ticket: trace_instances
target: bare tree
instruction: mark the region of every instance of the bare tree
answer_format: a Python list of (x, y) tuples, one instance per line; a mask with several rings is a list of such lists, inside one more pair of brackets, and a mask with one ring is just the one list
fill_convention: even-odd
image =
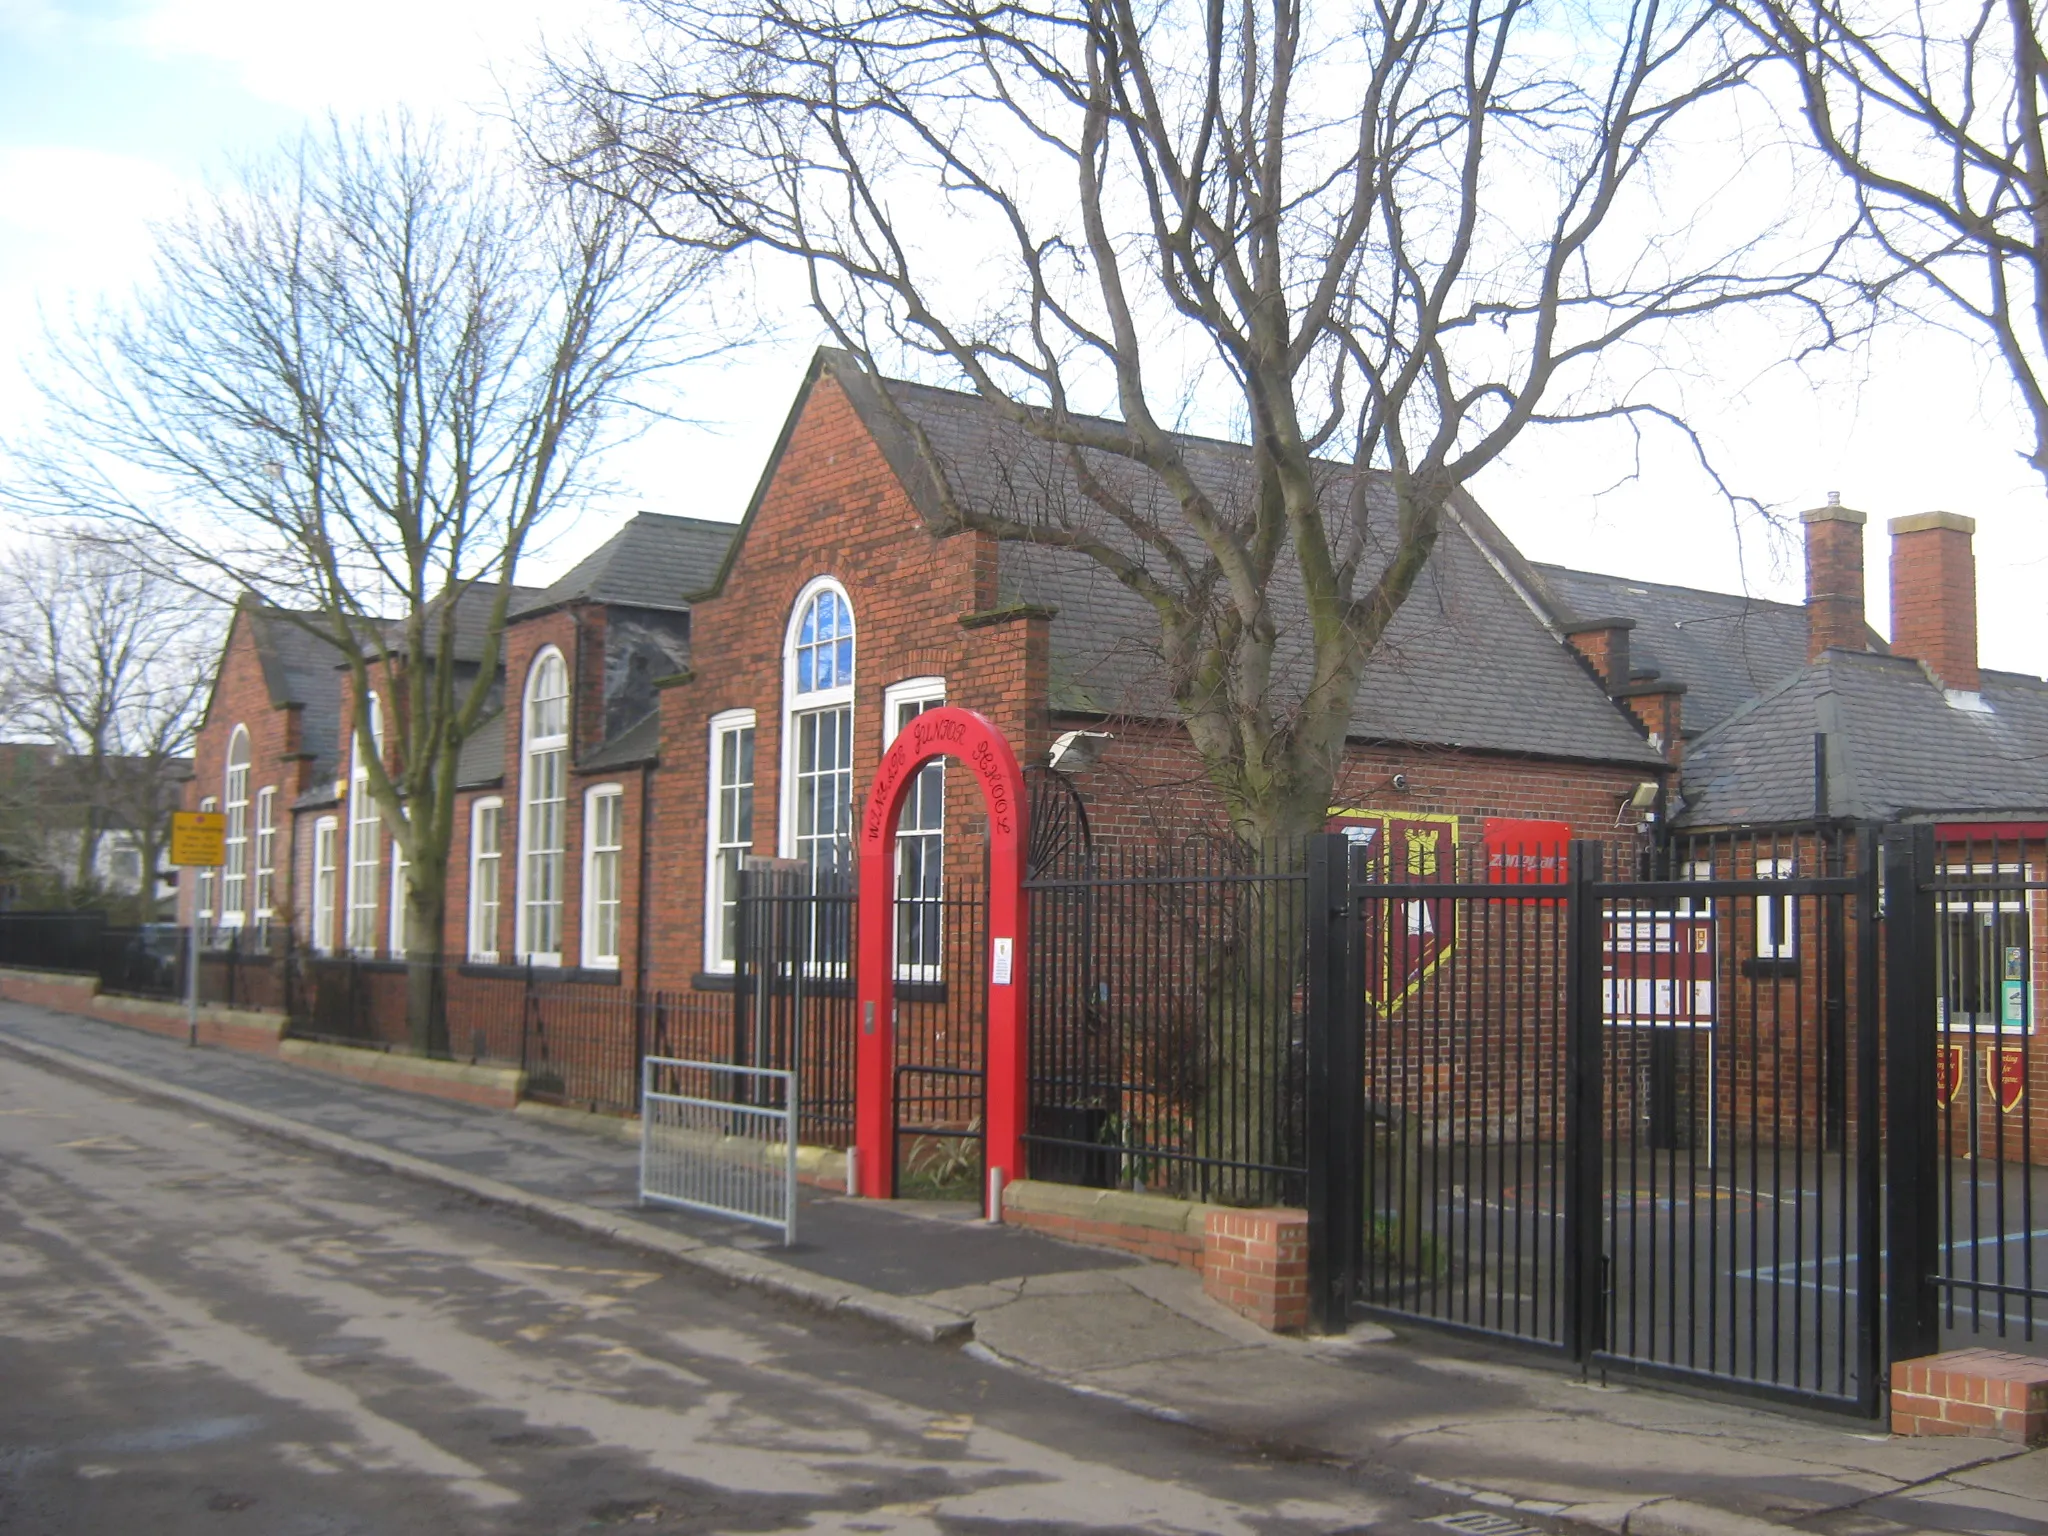
[(27, 803), (11, 808), (54, 883), (74, 895), (96, 891), (102, 845), (109, 832), (128, 835), (141, 859), (138, 916), (154, 917), (155, 873), (183, 765), (204, 707), (226, 610), (223, 604), (158, 576), (159, 562), (138, 543), (80, 526), (11, 548), (0, 562), (0, 697), (10, 738), (53, 748), (48, 770), (25, 779)]
[[(1736, 235), (1712, 241), (1676, 179), (1658, 174), (1666, 140), (1742, 80), (1753, 61), (1718, 49), (1706, 5), (1649, 0), (1591, 13), (1521, 1), (1380, 0), (1372, 6), (1140, 6), (1132, 0), (1059, 0), (1038, 7), (969, 0), (628, 0), (644, 45), (619, 58), (593, 47), (554, 60), (546, 159), (577, 184), (613, 192), (679, 243), (796, 262), (829, 331), (870, 369), (962, 379), (1028, 438), (1068, 460), (1078, 498), (1003, 506), (957, 498), (930, 444), (906, 418), (956, 526), (1085, 553), (1151, 606), (1178, 715), (1246, 842), (1285, 841), (1322, 824), (1364, 669), (1427, 562), (1447, 507), (1529, 427), (1615, 419), (1684, 427), (1657, 374), (1677, 366), (1685, 332), (1740, 305), (1782, 304), (1823, 343), (1832, 333), (1811, 292), (1831, 250), (1800, 247), (1758, 214)], [(1250, 443), (1250, 471), (1227, 486), (1201, 473), (1176, 425), (1210, 423)]]
[(2042, 0), (1967, 0), (1905, 7), (1851, 0), (1721, 0), (1728, 14), (1791, 71), (1811, 139), (1855, 190), (1864, 234), (1882, 251), (1892, 275), (1914, 278), (1996, 347), (2030, 417), (2033, 435), (2027, 461), (2048, 482), (2048, 54), (2041, 38), (2048, 11)]
[[(501, 634), (521, 559), (539, 527), (590, 489), (596, 455), (633, 421), (651, 374), (685, 356), (677, 321), (695, 269), (678, 248), (656, 242), (614, 201), (541, 180), (435, 128), (403, 117), (309, 137), (290, 155), (252, 168), (161, 232), (154, 277), (126, 310), (101, 316), (53, 345), (50, 433), (21, 452), (24, 499), (59, 508), (87, 502), (113, 523), (146, 529), (166, 543), (187, 574), (257, 598), (336, 647), (359, 700), (380, 693), (384, 742), (373, 741), (368, 710), (354, 710), (352, 738), (383, 819), (407, 859), (408, 1020), (416, 1048), (446, 1051), (437, 987), (459, 748), (495, 706)], [(482, 639), (467, 655), (458, 650), (458, 626)]]

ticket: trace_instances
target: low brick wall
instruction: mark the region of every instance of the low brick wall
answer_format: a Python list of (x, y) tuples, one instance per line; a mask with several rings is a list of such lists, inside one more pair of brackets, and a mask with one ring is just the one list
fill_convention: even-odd
[(1004, 1188), (1004, 1221), (1068, 1240), (1111, 1248), (1186, 1267), (1201, 1275), (1206, 1293), (1271, 1331), (1299, 1331), (1308, 1325), (1306, 1212), (1287, 1208), (1246, 1210), (1121, 1191), (1099, 1190), (1030, 1180), (1013, 1182)]
[(485, 1066), (326, 1043), (284, 1039), (276, 1051), (280, 1059), (292, 1065), (389, 1088), (508, 1111), (518, 1104), (525, 1085), (525, 1074), (517, 1068)]
[(2048, 1444), (2048, 1361), (1986, 1349), (1965, 1349), (1895, 1363), (1892, 1367), (1891, 1423), (1893, 1434), (1974, 1436), (2027, 1445)]
[[(182, 1040), (188, 1037), (188, 1016), (184, 1004), (100, 993), (96, 977), (5, 968), (0, 970), (0, 998), (117, 1023)], [(200, 1044), (275, 1055), (287, 1024), (282, 1015), (204, 1005), (197, 1012), (197, 1038)]]

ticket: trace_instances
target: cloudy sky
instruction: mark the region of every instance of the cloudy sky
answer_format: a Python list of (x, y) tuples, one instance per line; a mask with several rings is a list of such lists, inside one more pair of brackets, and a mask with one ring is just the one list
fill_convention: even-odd
[[(31, 405), (23, 370), (47, 317), (125, 291), (146, 262), (149, 221), (176, 210), (207, 177), (324, 117), (403, 103), (459, 118), (502, 101), (543, 32), (566, 37), (607, 14), (607, 0), (363, 0), (318, 6), (299, 0), (0, 0), (0, 419), (13, 419)], [(1976, 516), (1984, 662), (2048, 674), (2048, 499), (2013, 451), (2021, 437), (2009, 392), (1975, 340), (1929, 328), (1803, 375), (1742, 351), (1688, 391), (1697, 422), (1733, 483), (1787, 513), (1822, 502), (1830, 490), (1870, 514), (1871, 618), (1885, 627), (1884, 519), (1939, 507)], [(1531, 557), (1648, 579), (1797, 599), (1801, 577), (1790, 547), (1758, 519), (1736, 521), (1675, 443), (1641, 444), (1617, 432), (1533, 440), (1475, 487), (1484, 503)], [(799, 314), (785, 341), (686, 382), (685, 409), (704, 424), (651, 433), (612, 467), (627, 494), (556, 542), (551, 564), (573, 558), (634, 507), (729, 519), (741, 514), (815, 337)]]

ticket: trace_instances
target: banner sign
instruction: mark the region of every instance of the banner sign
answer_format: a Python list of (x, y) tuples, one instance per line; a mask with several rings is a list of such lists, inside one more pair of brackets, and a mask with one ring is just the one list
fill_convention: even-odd
[[(1368, 937), (1377, 934), (1377, 944), (1367, 953), (1366, 1000), (1378, 1009), (1393, 1007), (1406, 1000), (1454, 952), (1458, 912), (1454, 898), (1433, 897), (1410, 900), (1383, 900), (1368, 907)], [(1397, 812), (1331, 807), (1329, 827), (1367, 850), (1366, 877), (1385, 885), (1455, 883), (1458, 878), (1458, 819), (1455, 815)]]
[(1940, 1050), (1937, 1061), (1937, 1082), (1938, 1104), (1945, 1105), (1952, 1103), (1959, 1092), (1966, 1075), (1966, 1047), (1962, 1045), (1944, 1045)]
[(2023, 1047), (1989, 1047), (1984, 1053), (1987, 1082), (2002, 1113), (2009, 1113), (2018, 1108), (2024, 1099), (2026, 1091), (2026, 1053)]

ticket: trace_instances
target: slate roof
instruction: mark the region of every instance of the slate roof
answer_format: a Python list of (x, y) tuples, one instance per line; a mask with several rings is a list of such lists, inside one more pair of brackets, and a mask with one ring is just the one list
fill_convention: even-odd
[(653, 761), (658, 757), (660, 740), (659, 715), (657, 711), (642, 717), (639, 721), (623, 730), (585, 756), (577, 765), (578, 771), (597, 771), (634, 766)]
[[(1661, 761), (1638, 730), (1555, 633), (1528, 565), (1469, 498), (1458, 498), (1421, 576), (1368, 667), (1350, 723), (1355, 738), (1650, 765)], [(1164, 718), (1173, 714), (1152, 610), (1090, 558), (1074, 552), (1006, 541), (998, 554), (1000, 599), (1051, 606), (1052, 706), (1057, 710)], [(1037, 442), (974, 395), (893, 381), (888, 392), (930, 443), (953, 495), (964, 505), (1011, 516), (1084, 517), (1090, 512), (1063, 451)], [(813, 368), (837, 376), (916, 504), (934, 524), (945, 515), (931, 467), (867, 378), (843, 355), (825, 351)], [(1283, 569), (1271, 587), (1283, 640), (1275, 672), (1280, 688), (1306, 688), (1309, 651), (1298, 585)], [(1248, 477), (1248, 449), (1228, 441), (1181, 436), (1190, 470), (1222, 501), (1233, 497)], [(1392, 499), (1377, 476), (1368, 487), (1361, 539), (1369, 574), (1391, 543)], [(1110, 456), (1089, 454), (1091, 472), (1142, 503), (1163, 497), (1155, 479)], [(1354, 471), (1330, 464), (1322, 490), (1327, 503), (1341, 520)]]
[[(1800, 670), (1806, 664), (1808, 631), (1805, 606), (1537, 564), (1535, 569), (1571, 619), (1578, 621), (1615, 617), (1635, 620), (1630, 637), (1630, 667), (1687, 685), (1682, 712), (1685, 736), (1691, 740), (1729, 717), (1738, 707)], [(1883, 652), (1884, 642), (1872, 632), (1870, 647)]]
[(455, 785), (459, 789), (483, 788), (501, 782), (504, 776), (506, 716), (501, 710), (486, 718), (464, 742), (458, 754)]
[(1827, 735), (1825, 815), (1880, 820), (1945, 815), (2040, 814), (2048, 809), (2048, 682), (2020, 674), (1985, 671), (1979, 696), (1983, 708), (1958, 706), (1915, 660), (1832, 649), (1746, 706), (1700, 740), (1685, 763), (1680, 824), (1695, 827), (1780, 824), (1808, 820), (1816, 814), (1814, 736)]
[(520, 615), (578, 600), (636, 608), (685, 612), (691, 599), (714, 586), (738, 525), (642, 511), (557, 581), (514, 606)]
[(334, 761), (338, 747), (342, 654), (328, 642), (296, 624), (281, 610), (245, 601), (242, 611), (248, 622), (271, 704), (275, 707), (300, 706), (301, 748), (321, 764)]

